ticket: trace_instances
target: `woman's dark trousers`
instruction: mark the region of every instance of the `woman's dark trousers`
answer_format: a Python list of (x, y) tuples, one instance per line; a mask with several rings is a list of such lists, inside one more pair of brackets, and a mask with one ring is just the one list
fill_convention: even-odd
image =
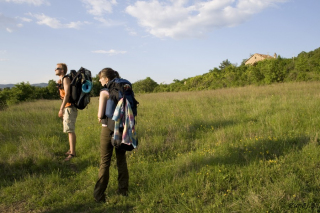
[[(94, 196), (95, 200), (99, 202), (101, 201), (105, 201), (105, 191), (108, 185), (109, 177), (109, 169), (114, 148), (111, 143), (111, 136), (113, 132), (107, 127), (102, 127), (100, 139), (101, 153), (101, 159), (99, 173), (99, 178), (95, 186), (94, 191)], [(129, 176), (128, 172), (126, 159), (125, 150), (115, 149), (116, 155), (117, 164), (118, 172), (118, 192), (122, 195), (127, 195), (128, 191), (128, 186)]]

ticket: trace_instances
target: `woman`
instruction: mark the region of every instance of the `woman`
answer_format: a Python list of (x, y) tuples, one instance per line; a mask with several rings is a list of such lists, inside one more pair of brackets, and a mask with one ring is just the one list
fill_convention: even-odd
[[(99, 171), (99, 178), (95, 186), (94, 191), (94, 197), (97, 202), (106, 202), (105, 191), (107, 187), (109, 179), (109, 169), (112, 155), (113, 151), (113, 147), (111, 143), (111, 136), (113, 133), (113, 129), (109, 129), (107, 125), (108, 123), (108, 119), (105, 115), (106, 106), (109, 95), (108, 91), (103, 88), (100, 92), (99, 100), (98, 117), (99, 123), (103, 124), (102, 125), (100, 139), (100, 144), (101, 154), (100, 152), (101, 159)], [(129, 176), (127, 166), (125, 151), (120, 149), (115, 149), (117, 162), (118, 174), (118, 193), (122, 195), (127, 196), (128, 192), (128, 184)], [(115, 78), (119, 78), (118, 72), (110, 68), (105, 68), (99, 72), (99, 80), (102, 86), (106, 87), (108, 83)]]

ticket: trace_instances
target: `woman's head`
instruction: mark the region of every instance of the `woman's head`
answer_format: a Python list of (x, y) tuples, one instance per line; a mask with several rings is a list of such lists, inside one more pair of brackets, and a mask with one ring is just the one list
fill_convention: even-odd
[(99, 80), (103, 86), (104, 85), (108, 83), (108, 81), (114, 80), (113, 79), (115, 78), (119, 78), (119, 74), (116, 70), (115, 72), (112, 68), (105, 68), (101, 70), (98, 75), (99, 75)]

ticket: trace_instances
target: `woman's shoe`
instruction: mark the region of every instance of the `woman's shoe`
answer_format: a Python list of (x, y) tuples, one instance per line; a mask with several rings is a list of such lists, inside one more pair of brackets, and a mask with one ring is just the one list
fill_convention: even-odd
[(95, 198), (95, 202), (100, 203), (106, 203), (106, 199), (105, 198), (101, 198), (103, 199), (97, 200)]
[(122, 189), (122, 191), (118, 190), (117, 189), (116, 194), (124, 196), (128, 196), (128, 192), (127, 191), (123, 191)]

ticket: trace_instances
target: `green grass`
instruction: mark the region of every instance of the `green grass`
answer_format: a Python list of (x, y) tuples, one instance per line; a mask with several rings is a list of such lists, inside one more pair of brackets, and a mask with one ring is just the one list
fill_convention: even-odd
[(97, 122), (98, 99), (93, 97), (88, 109), (79, 111), (76, 127), (77, 141), (77, 157), (64, 164), (64, 153), (68, 148), (67, 135), (62, 133), (62, 121), (57, 117), (60, 101), (36, 101), (13, 106), (4, 111), (0, 111), (0, 212), (44, 212), (48, 213), (65, 212), (315, 212), (320, 211), (320, 151), (318, 135), (320, 124), (320, 82), (309, 83), (288, 83), (257, 87), (247, 87), (195, 92), (144, 94), (136, 95), (140, 105), (138, 109), (137, 128), (139, 139), (138, 149), (127, 153), (130, 180), (128, 197), (116, 196), (117, 184), (117, 171), (114, 157), (110, 171), (110, 181), (107, 191), (107, 204), (94, 203), (93, 188), (98, 175), (100, 126)]

